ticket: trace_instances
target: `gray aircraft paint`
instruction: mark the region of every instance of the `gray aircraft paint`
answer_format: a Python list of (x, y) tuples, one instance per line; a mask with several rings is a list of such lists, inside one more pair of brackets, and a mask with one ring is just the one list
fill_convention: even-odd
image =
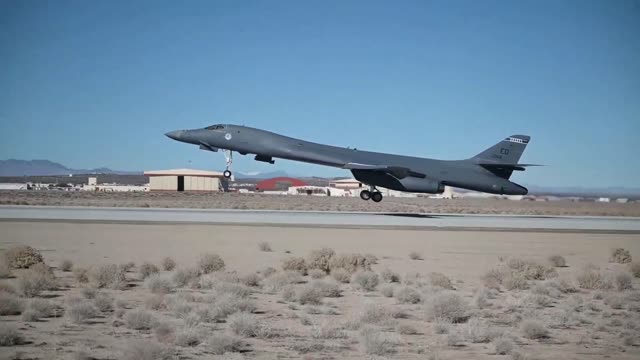
[(508, 180), (514, 170), (519, 171), (530, 165), (517, 163), (531, 137), (523, 135), (513, 135), (473, 157), (465, 160), (440, 160), (366, 151), (315, 143), (285, 136), (263, 130), (237, 125), (214, 125), (201, 129), (171, 131), (165, 135), (175, 140), (200, 146), (201, 149), (215, 151), (222, 149), (234, 151), (244, 155), (253, 153), (258, 161), (272, 162), (272, 158), (278, 158), (340, 168), (350, 170), (356, 179), (369, 185), (410, 192), (431, 193), (441, 193), (445, 185), (496, 194), (519, 195), (527, 195), (527, 189)]

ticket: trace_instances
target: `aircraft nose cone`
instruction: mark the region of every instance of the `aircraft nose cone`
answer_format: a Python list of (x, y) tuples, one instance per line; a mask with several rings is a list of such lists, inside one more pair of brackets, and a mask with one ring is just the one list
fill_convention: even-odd
[(170, 138), (174, 140), (181, 140), (181, 135), (182, 137), (183, 131), (181, 130), (174, 130), (176, 131), (171, 131), (166, 133), (165, 135)]

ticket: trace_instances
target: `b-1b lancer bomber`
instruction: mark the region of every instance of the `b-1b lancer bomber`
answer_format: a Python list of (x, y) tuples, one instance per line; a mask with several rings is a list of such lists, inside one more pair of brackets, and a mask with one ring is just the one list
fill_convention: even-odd
[(165, 135), (177, 141), (198, 145), (201, 149), (211, 151), (225, 150), (227, 164), (224, 176), (231, 179), (232, 152), (255, 155), (255, 160), (273, 164), (275, 158), (304, 162), (350, 170), (355, 178), (364, 184), (368, 185), (368, 189), (362, 190), (359, 196), (364, 200), (382, 201), (383, 196), (378, 187), (406, 192), (435, 194), (444, 192), (444, 186), (449, 186), (496, 194), (513, 195), (527, 195), (528, 189), (508, 180), (514, 171), (522, 171), (533, 164), (519, 164), (518, 162), (531, 137), (523, 135), (512, 135), (473, 157), (463, 160), (440, 160), (366, 151), (309, 142), (250, 127), (222, 124), (217, 124), (200, 129), (171, 131)]

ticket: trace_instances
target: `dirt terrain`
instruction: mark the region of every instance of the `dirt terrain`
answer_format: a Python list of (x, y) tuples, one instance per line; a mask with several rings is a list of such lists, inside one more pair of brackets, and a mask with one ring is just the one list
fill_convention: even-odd
[[(635, 359), (640, 358), (640, 279), (632, 275), (629, 256), (640, 256), (639, 235), (566, 233), (435, 231), (198, 225), (160, 225), (2, 222), (0, 226), (0, 246), (5, 255), (17, 246), (28, 245), (38, 250), (53, 271), (54, 279), (41, 266), (10, 270), (9, 278), (0, 279), (0, 311), (10, 314), (0, 315), (0, 343), (15, 338), (16, 344), (0, 348), (0, 358), (29, 359), (345, 359), (391, 358), (406, 359)], [(169, 271), (171, 262), (163, 258), (170, 257), (178, 265)], [(612, 257), (613, 248), (628, 249)], [(38, 286), (47, 288), (33, 293)]]
[(199, 194), (195, 193), (106, 193), (47, 191), (0, 191), (0, 205), (35, 205), (68, 206), (133, 207), (172, 208), (239, 209), (308, 210), (325, 211), (357, 211), (380, 212), (425, 213), (502, 214), (598, 216), (640, 216), (640, 203), (629, 203), (625, 204), (611, 203), (560, 201), (539, 202), (535, 201), (515, 201), (500, 199), (456, 199), (452, 200), (421, 198), (385, 198), (381, 203), (365, 202), (358, 198), (343, 197), (289, 196), (254, 194), (220, 193)]

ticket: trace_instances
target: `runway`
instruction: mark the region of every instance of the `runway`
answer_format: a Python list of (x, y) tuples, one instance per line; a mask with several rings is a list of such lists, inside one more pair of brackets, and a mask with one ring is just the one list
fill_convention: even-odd
[(360, 212), (324, 212), (302, 211), (244, 210), (176, 209), (122, 208), (25, 206), (0, 206), (0, 221), (108, 222), (121, 223), (180, 223), (279, 226), (345, 227), (354, 228), (392, 228), (476, 230), (549, 231), (607, 232), (640, 233), (640, 218), (626, 217), (579, 217), (545, 216), (489, 215), (445, 214), (364, 213)]

